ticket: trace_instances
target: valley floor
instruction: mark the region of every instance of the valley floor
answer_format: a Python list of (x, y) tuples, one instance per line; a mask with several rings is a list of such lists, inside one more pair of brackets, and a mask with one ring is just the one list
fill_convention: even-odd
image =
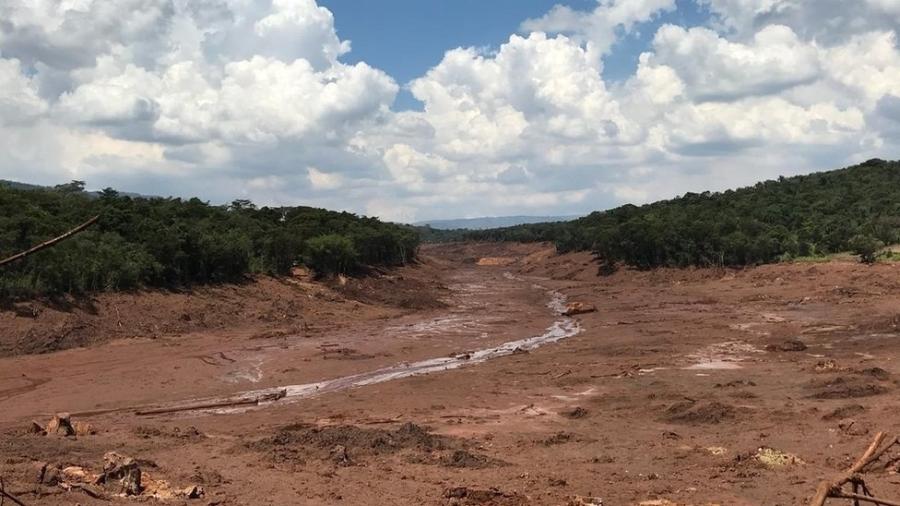
[[(169, 503), (237, 505), (284, 504), (446, 504), (555, 505), (592, 503), (666, 505), (793, 505), (808, 502), (819, 480), (841, 473), (860, 455), (878, 430), (900, 433), (900, 391), (900, 265), (841, 262), (772, 265), (742, 270), (627, 270), (599, 278), (588, 254), (557, 255), (544, 245), (481, 245), (426, 246), (422, 263), (375, 278), (323, 285), (302, 280), (292, 283), (261, 280), (244, 287), (207, 289), (198, 294), (155, 294), (97, 298), (94, 310), (15, 306), (0, 313), (5, 358), (0, 358), (0, 473), (6, 488), (27, 504), (110, 504), (84, 493), (36, 483), (35, 462), (101, 471), (105, 452), (114, 451), (137, 458), (146, 480), (166, 480), (176, 487), (203, 486), (202, 499), (172, 499)], [(440, 357), (473, 360), (459, 368), (333, 391), (320, 382)], [(557, 342), (478, 363), (479, 351), (543, 333), (562, 324), (581, 331)], [(30, 433), (31, 420), (45, 421), (59, 411), (92, 425), (96, 433), (64, 438)], [(285, 393), (260, 405), (141, 414), (207, 400), (249, 395), (260, 390)], [(900, 499), (900, 476), (895, 463), (870, 475), (870, 486), (878, 495)], [(556, 293), (599, 308), (570, 322), (548, 306)], [(71, 342), (73, 322), (90, 323)], [(155, 317), (148, 297), (162, 308)]]

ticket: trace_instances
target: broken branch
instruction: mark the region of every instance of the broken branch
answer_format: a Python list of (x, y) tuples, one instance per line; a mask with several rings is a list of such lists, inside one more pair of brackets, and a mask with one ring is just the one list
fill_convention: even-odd
[(99, 220), (100, 216), (99, 215), (92, 218), (86, 222), (57, 237), (44, 242), (24, 251), (2, 260), (0, 260), (0, 267), (4, 266), (8, 264), (27, 257), (42, 250), (50, 247), (79, 233), (95, 223)]
[[(809, 506), (823, 506), (828, 498), (853, 499), (855, 504), (862, 501), (889, 506), (900, 506), (900, 502), (874, 498), (872, 496), (855, 493), (861, 487), (864, 492), (868, 492), (864, 480), (857, 474), (863, 471), (865, 467), (881, 458), (886, 452), (896, 444), (900, 444), (900, 437), (895, 437), (889, 440), (887, 444), (883, 444), (887, 436), (884, 432), (879, 432), (862, 456), (842, 475), (834, 481), (823, 481), (819, 483), (814, 497)], [(853, 492), (843, 492), (842, 487), (850, 481), (853, 485)]]
[(0, 506), (3, 503), (5, 498), (7, 498), (14, 503), (19, 506), (26, 506), (26, 505), (10, 493), (5, 490), (5, 485), (1, 477), (0, 480)]

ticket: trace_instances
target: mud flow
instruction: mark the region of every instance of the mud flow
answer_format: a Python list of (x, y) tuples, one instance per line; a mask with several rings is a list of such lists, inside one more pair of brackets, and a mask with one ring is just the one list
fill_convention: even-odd
[[(364, 277), (317, 281), (301, 274), (285, 279), (261, 278), (240, 286), (198, 288), (194, 292), (102, 295), (87, 301), (21, 303), (0, 312), (0, 474), (3, 489), (27, 505), (147, 503), (221, 505), (343, 504), (566, 505), (808, 505), (820, 482), (845, 472), (879, 433), (900, 434), (898, 382), (900, 371), (900, 269), (890, 262), (868, 267), (849, 262), (774, 265), (738, 270), (707, 269), (636, 271), (626, 269), (601, 277), (589, 254), (558, 254), (548, 245), (451, 244), (424, 247), (419, 264)], [(866, 485), (876, 496), (900, 500), (900, 449), (893, 448), (865, 472)]]

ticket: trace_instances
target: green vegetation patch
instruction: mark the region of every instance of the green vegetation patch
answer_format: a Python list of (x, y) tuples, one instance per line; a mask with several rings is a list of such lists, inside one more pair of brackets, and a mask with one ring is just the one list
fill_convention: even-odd
[(0, 296), (5, 298), (67, 293), (72, 294), (137, 288), (145, 286), (175, 288), (201, 283), (235, 282), (252, 273), (287, 274), (294, 265), (305, 264), (320, 274), (356, 272), (366, 266), (389, 266), (403, 264), (414, 259), (419, 240), (417, 233), (410, 228), (352, 214), (305, 207), (260, 208), (243, 199), (226, 206), (213, 206), (198, 199), (142, 198), (121, 195), (110, 188), (94, 195), (83, 192), (83, 183), (75, 182), (51, 189), (17, 188), (0, 184), (0, 259), (56, 236), (99, 214), (99, 222), (78, 236), (0, 269)]
[(560, 251), (593, 251), (602, 264), (600, 269), (609, 272), (620, 262), (637, 268), (704, 266), (744, 266), (801, 258), (810, 259), (850, 251), (867, 263), (886, 256), (880, 252), (884, 245), (900, 243), (900, 162), (874, 159), (859, 165), (839, 170), (761, 182), (751, 187), (715, 193), (689, 193), (674, 199), (641, 206), (628, 205), (607, 211), (597, 212), (570, 222), (536, 224), (480, 231), (428, 231), (430, 240), (518, 241), (525, 242), (552, 241)]

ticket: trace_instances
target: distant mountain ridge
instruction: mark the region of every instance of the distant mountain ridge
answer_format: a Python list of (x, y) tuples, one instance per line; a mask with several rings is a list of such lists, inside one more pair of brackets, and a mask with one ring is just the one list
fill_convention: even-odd
[(472, 230), (480, 230), (513, 226), (527, 224), (571, 221), (582, 216), (580, 215), (568, 215), (566, 216), (517, 216), (485, 217), (456, 219), (434, 220), (423, 221), (412, 224), (416, 226), (430, 226), (431, 228), (443, 230), (467, 229)]
[[(13, 189), (20, 190), (46, 190), (54, 188), (50, 186), (37, 185), (8, 180), (0, 179), (0, 186), (6, 186)], [(129, 192), (119, 192), (119, 195), (125, 197), (125, 196), (133, 198), (157, 198), (156, 196), (146, 195)], [(84, 193), (90, 198), (96, 198), (100, 196), (100, 191), (94, 191), (86, 190)]]

